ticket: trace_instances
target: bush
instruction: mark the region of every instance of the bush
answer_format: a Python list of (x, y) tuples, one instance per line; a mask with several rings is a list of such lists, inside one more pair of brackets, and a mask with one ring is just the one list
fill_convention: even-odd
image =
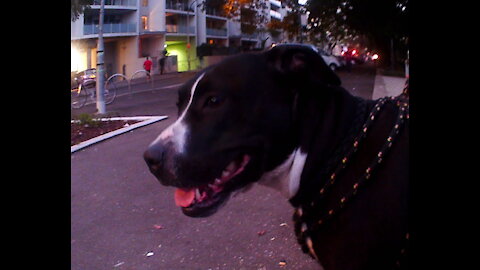
[(100, 125), (100, 122), (94, 119), (91, 114), (85, 113), (83, 113), (77, 116), (77, 120), (81, 123), (78, 124), (88, 127), (96, 127)]

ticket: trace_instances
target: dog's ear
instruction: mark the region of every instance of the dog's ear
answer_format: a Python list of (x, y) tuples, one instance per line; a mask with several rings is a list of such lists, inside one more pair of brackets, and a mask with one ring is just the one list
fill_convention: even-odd
[(265, 52), (268, 65), (272, 67), (275, 71), (279, 72), (283, 75), (293, 79), (295, 83), (315, 82), (327, 85), (340, 86), (341, 82), (339, 78), (327, 65), (318, 52), (306, 45), (279, 45)]

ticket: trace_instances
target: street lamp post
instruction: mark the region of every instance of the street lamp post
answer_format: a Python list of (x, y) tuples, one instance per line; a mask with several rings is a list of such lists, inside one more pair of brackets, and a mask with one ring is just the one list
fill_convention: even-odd
[[(190, 41), (189, 21), (190, 23), (189, 16), (189, 10), (193, 8), (193, 4), (198, 0), (194, 0), (189, 6), (187, 12), (187, 26), (186, 24), (187, 30), (187, 46), (186, 44), (187, 50), (187, 59), (188, 71), (192, 70), (191, 69), (190, 58), (190, 50), (191, 46)], [(195, 16), (196, 14), (196, 9), (195, 7), (194, 14)], [(201, 5), (200, 4), (196, 6), (197, 7)]]
[(105, 114), (106, 112), (104, 96), (104, 49), (103, 32), (104, 10), (105, 0), (101, 0), (101, 5), (99, 19), (98, 44), (97, 42), (97, 67), (96, 72), (97, 70), (96, 79), (96, 100), (97, 110), (99, 114)]

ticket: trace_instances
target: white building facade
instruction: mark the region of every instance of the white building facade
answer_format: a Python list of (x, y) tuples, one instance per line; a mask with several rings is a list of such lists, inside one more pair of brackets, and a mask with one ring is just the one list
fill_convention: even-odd
[[(229, 19), (222, 15), (221, 11), (213, 8), (205, 8), (202, 4), (205, 0), (105, 0), (104, 17), (104, 37), (105, 51), (104, 58), (106, 71), (108, 75), (119, 73), (130, 77), (135, 71), (143, 69), (143, 63), (148, 55), (153, 61), (153, 72), (158, 74), (158, 60), (162, 53), (166, 49), (172, 61), (168, 71), (181, 71), (194, 70), (202, 67), (197, 55), (196, 48), (202, 44), (216, 45), (222, 47), (239, 47), (258, 48), (262, 45), (266, 47), (275, 42), (281, 42), (282, 35), (273, 37), (266, 31), (261, 31), (250, 35), (242, 33), (240, 21), (233, 19)], [(96, 67), (96, 52), (98, 36), (98, 26), (100, 7), (100, 0), (96, 0), (77, 20), (71, 23), (71, 41), (72, 59), (71, 71), (79, 71)], [(268, 20), (282, 20), (286, 12), (279, 0), (267, 0), (267, 9), (260, 12), (268, 12)]]

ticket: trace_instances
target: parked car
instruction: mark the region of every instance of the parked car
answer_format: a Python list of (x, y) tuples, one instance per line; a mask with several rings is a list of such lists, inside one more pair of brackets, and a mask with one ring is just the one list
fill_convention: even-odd
[(340, 67), (342, 67), (342, 65), (338, 59), (334, 56), (324, 51), (319, 49), (313, 45), (309, 44), (297, 43), (283, 43), (279, 44), (275, 44), (270, 47), (281, 46), (304, 46), (310, 48), (321, 56), (327, 65), (334, 71)]
[(347, 63), (345, 57), (341, 55), (337, 55), (334, 57), (336, 57), (340, 64), (340, 67), (342, 67), (346, 66)]
[(314, 45), (301, 43), (281, 43), (275, 44), (275, 43), (271, 45), (270, 48), (272, 48), (276, 46), (302, 46), (307, 47), (313, 50), (318, 53), (319, 53), (319, 50)]
[(319, 49), (319, 53), (322, 57), (326, 64), (334, 71), (343, 66), (337, 57), (323, 50)]
[(351, 48), (346, 51), (347, 52), (342, 52), (342, 56), (347, 59), (350, 59), (352, 64), (361, 64), (365, 63), (368, 59), (367, 60), (367, 55), (363, 53), (361, 54), (359, 54), (358, 50), (353, 48)]
[(81, 85), (88, 88), (93, 87), (95, 86), (96, 70), (95, 68), (91, 68), (86, 70), (78, 72), (75, 76), (74, 79), (77, 84), (77, 86)]

